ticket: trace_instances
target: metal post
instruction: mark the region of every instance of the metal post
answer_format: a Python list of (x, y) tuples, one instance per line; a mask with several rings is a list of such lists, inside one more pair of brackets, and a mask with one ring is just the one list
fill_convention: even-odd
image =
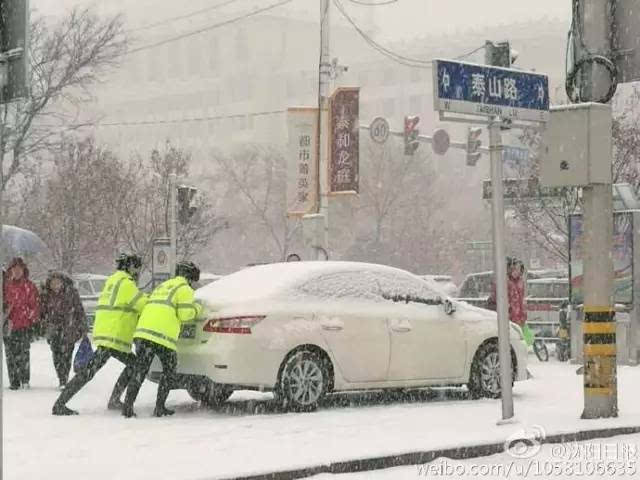
[[(4, 313), (1, 308), (4, 302), (3, 295), (4, 287), (3, 280), (3, 276), (0, 271), (0, 367), (0, 480), (3, 478), (3, 466), (4, 455), (3, 445), (4, 439), (3, 430), (4, 426), (3, 415), (3, 399), (4, 383), (3, 379), (4, 371), (3, 363), (4, 351)], [(3, 139), (4, 133), (3, 96), (4, 86), (1, 80), (0, 82), (0, 269), (4, 269), (4, 244), (2, 230), (4, 220), (3, 209), (3, 189), (2, 182), (4, 179), (4, 171), (3, 167), (4, 155)], [(0, 62), (0, 69), (4, 68), (2, 62)], [(0, 75), (0, 80), (6, 76)]]
[(176, 198), (177, 176), (174, 172), (169, 175), (169, 230), (170, 246), (170, 252), (169, 261), (171, 276), (175, 271), (176, 262), (177, 256), (177, 244), (176, 221)]
[(583, 189), (584, 231), (584, 319), (583, 324), (584, 342), (583, 346), (584, 366), (584, 410), (581, 417), (587, 419), (607, 417), (617, 417), (616, 327), (612, 296), (613, 288), (613, 267), (611, 253), (613, 223), (612, 186), (608, 184), (593, 184)]
[(507, 303), (507, 276), (505, 258), (504, 235), (505, 228), (504, 219), (503, 180), (502, 142), (499, 122), (492, 116), (489, 127), (492, 194), (494, 272), (496, 287), (496, 298), (498, 322), (498, 334), (502, 411), (502, 420), (507, 420), (513, 417), (514, 413), (512, 391), (512, 373), (509, 318)]
[[(324, 227), (322, 239), (316, 238), (315, 246), (323, 246), (328, 252), (329, 238), (329, 212), (328, 189), (328, 117), (329, 113), (328, 100), (331, 81), (330, 38), (330, 0), (321, 0), (320, 5), (321, 52), (320, 56), (318, 105), (320, 118), (319, 129), (318, 194), (319, 198), (318, 213), (323, 216)], [(322, 250), (315, 248), (316, 260), (320, 260), (322, 256)]]

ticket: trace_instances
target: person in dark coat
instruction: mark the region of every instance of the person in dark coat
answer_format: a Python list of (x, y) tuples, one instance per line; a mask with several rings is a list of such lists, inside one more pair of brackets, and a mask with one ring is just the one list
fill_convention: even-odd
[(41, 320), (44, 331), (52, 353), (53, 363), (62, 389), (68, 381), (70, 371), (74, 346), (80, 339), (88, 333), (87, 321), (78, 291), (75, 287), (71, 278), (61, 272), (54, 272), (49, 274), (42, 293), (41, 302)]
[(29, 279), (29, 271), (22, 258), (16, 257), (8, 264), (7, 271), (3, 285), (4, 312), (3, 327), (8, 372), (10, 383), (10, 389), (29, 388), (30, 376), (30, 347), (33, 331), (39, 319), (39, 296), (37, 288)]

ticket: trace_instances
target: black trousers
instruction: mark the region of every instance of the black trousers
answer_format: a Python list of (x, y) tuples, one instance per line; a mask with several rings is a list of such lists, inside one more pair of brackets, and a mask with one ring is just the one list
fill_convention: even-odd
[(163, 374), (160, 380), (158, 387), (156, 403), (156, 409), (161, 409), (165, 407), (166, 400), (171, 389), (176, 388), (176, 382), (177, 355), (175, 351), (147, 340), (141, 339), (135, 340), (137, 358), (133, 376), (128, 386), (125, 401), (125, 409), (132, 409), (142, 384), (148, 373), (153, 360), (154, 356), (158, 356), (163, 368)]
[(18, 388), (22, 385), (28, 384), (30, 380), (30, 332), (27, 328), (22, 330), (16, 330), (4, 338), (6, 355), (7, 367), (10, 384), (11, 388)]
[(112, 349), (104, 347), (98, 347), (93, 357), (85, 368), (76, 374), (70, 382), (68, 383), (56, 402), (56, 406), (63, 406), (91, 380), (95, 375), (106, 363), (112, 356), (125, 365), (125, 368), (118, 378), (111, 394), (110, 401), (119, 399), (126, 388), (133, 374), (133, 370), (135, 362), (135, 355), (131, 353), (125, 353)]
[(52, 354), (54, 367), (58, 378), (61, 385), (67, 384), (71, 367), (74, 345), (73, 343), (64, 342), (60, 337), (53, 337), (49, 343)]

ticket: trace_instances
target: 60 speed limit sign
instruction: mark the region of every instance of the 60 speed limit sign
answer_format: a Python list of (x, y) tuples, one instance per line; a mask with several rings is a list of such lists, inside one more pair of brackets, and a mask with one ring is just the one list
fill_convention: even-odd
[(385, 143), (389, 136), (390, 131), (388, 122), (385, 118), (381, 117), (375, 117), (371, 123), (369, 128), (370, 136), (372, 140), (378, 143)]

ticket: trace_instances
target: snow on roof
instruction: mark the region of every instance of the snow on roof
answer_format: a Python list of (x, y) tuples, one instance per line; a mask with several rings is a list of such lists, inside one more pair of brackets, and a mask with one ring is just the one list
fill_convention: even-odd
[(550, 284), (557, 283), (568, 284), (568, 278), (558, 278), (554, 277), (552, 278), (543, 278), (531, 279), (527, 280), (527, 283), (532, 284)]
[(365, 271), (400, 273), (415, 276), (406, 271), (383, 265), (358, 262), (320, 261), (305, 261), (301, 262), (290, 262), (261, 265), (246, 268), (232, 274), (227, 275), (215, 282), (198, 289), (195, 297), (213, 304), (223, 304), (235, 302), (276, 297), (289, 291), (293, 286), (298, 285), (321, 275), (342, 272)]

